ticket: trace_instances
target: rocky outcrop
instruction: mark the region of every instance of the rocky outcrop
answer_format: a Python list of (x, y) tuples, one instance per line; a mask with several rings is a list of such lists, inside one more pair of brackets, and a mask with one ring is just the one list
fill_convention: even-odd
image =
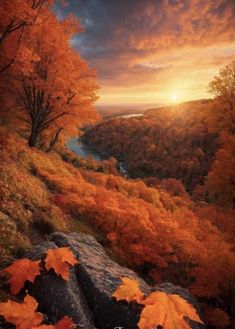
[[(79, 259), (79, 264), (70, 269), (70, 276), (68, 282), (55, 275), (52, 270), (44, 273), (36, 279), (34, 284), (28, 284), (28, 289), (32, 295), (36, 297), (41, 307), (40, 311), (48, 315), (50, 321), (55, 322), (64, 316), (69, 315), (78, 326), (78, 328), (95, 329), (112, 329), (116, 328), (131, 329), (136, 329), (142, 307), (136, 303), (118, 302), (111, 296), (121, 283), (120, 277), (128, 277), (137, 280), (143, 292), (147, 294), (152, 291), (160, 290), (165, 292), (178, 294), (185, 298), (197, 308), (197, 303), (186, 290), (171, 284), (164, 284), (150, 288), (136, 273), (131, 270), (119, 265), (108, 257), (103, 248), (92, 236), (79, 233), (63, 234), (65, 233), (54, 233), (49, 236), (49, 241), (35, 247), (26, 256), (33, 260), (43, 259), (45, 253), (48, 248), (70, 247), (74, 254)], [(191, 327), (194, 329), (205, 328), (192, 322)]]
[(98, 328), (107, 329), (112, 329), (116, 327), (128, 328), (129, 329), (136, 329), (142, 307), (135, 303), (128, 304), (127, 302), (116, 302), (112, 295), (113, 293), (121, 283), (120, 277), (124, 276), (135, 279), (139, 282), (141, 288), (145, 293), (149, 293), (149, 288), (144, 281), (139, 278), (133, 271), (119, 265), (113, 261), (107, 256), (102, 247), (93, 237), (82, 234), (73, 233), (69, 235), (67, 235), (60, 233), (55, 233), (50, 236), (50, 240), (57, 244), (58, 247), (69, 246), (78, 258), (80, 263), (78, 267), (78, 279), (89, 306), (94, 314), (96, 324)]
[[(33, 285), (29, 283), (28, 288), (30, 294), (34, 296), (39, 303), (40, 307), (40, 311), (48, 316), (50, 320), (54, 323), (65, 316), (70, 316), (73, 320), (74, 323), (79, 324), (82, 328), (91, 329), (95, 328), (92, 314), (88, 306), (85, 298), (77, 281), (76, 268), (71, 268), (68, 282), (64, 280), (61, 277), (56, 275), (50, 271), (43, 273), (44, 274), (37, 277)], [(32, 260), (38, 260), (43, 259), (47, 249), (57, 248), (56, 244), (52, 242), (46, 242), (33, 248), (26, 256), (28, 258)]]

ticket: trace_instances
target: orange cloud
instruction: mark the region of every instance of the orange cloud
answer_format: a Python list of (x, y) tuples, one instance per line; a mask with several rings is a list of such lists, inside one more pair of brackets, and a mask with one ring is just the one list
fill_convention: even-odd
[(73, 40), (74, 46), (78, 48), (97, 70), (101, 86), (101, 96), (100, 103), (117, 102), (145, 102), (160, 103), (169, 101), (172, 93), (179, 93), (178, 100), (184, 100), (195, 98), (208, 97), (206, 87), (211, 78), (218, 72), (219, 68), (235, 58), (235, 0), (135, 0), (95, 0), (70, 0), (70, 4), (67, 10), (71, 10), (80, 17), (85, 28), (83, 36)]

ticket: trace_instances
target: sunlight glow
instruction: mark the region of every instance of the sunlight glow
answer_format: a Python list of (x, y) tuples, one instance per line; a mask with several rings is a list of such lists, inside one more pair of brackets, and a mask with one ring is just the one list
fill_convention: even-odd
[(172, 94), (171, 96), (171, 100), (172, 102), (176, 102), (178, 97), (177, 96), (176, 94)]

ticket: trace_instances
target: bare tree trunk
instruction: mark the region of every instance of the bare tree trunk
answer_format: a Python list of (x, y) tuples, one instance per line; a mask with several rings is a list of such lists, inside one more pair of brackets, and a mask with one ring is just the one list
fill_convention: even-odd
[(30, 135), (28, 139), (28, 146), (31, 147), (35, 147), (37, 142), (38, 136), (37, 130), (36, 130), (35, 126), (32, 126)]

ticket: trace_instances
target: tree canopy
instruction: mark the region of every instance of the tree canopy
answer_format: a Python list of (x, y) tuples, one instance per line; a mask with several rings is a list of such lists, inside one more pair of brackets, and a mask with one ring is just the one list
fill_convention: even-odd
[(88, 116), (96, 99), (97, 86), (95, 80), (95, 73), (81, 57), (79, 53), (71, 47), (70, 39), (82, 31), (79, 21), (70, 15), (63, 20), (59, 20), (51, 8), (52, 1), (41, 0), (35, 1), (24, 1), (18, 0), (12, 7), (9, 1), (3, 1), (0, 5), (1, 13), (8, 13), (1, 21), (1, 27), (2, 36), (0, 41), (2, 76), (1, 91), (5, 98), (14, 100), (14, 104), (10, 104), (10, 108), (14, 107), (13, 117), (17, 117), (25, 126), (29, 132), (28, 142), (29, 146), (35, 146), (42, 142), (44, 136), (44, 142), (50, 148), (55, 144), (61, 132), (71, 134), (75, 132), (79, 124), (82, 113), (87, 112)]
[(229, 105), (231, 110), (233, 109), (233, 104), (235, 96), (235, 61), (232, 61), (232, 62), (221, 69), (218, 75), (214, 77), (214, 79), (210, 82), (209, 86), (208, 91), (214, 95), (221, 98), (226, 101)]

